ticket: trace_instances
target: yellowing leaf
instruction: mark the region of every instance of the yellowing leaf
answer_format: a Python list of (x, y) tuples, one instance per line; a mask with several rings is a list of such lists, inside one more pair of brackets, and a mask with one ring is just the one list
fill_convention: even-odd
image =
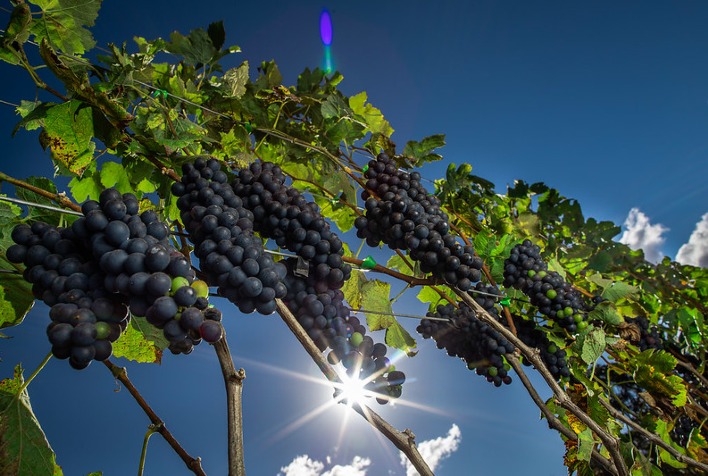
[(133, 316), (130, 324), (121, 336), (113, 345), (113, 354), (117, 357), (123, 357), (137, 362), (148, 363), (160, 363), (163, 349), (167, 348), (167, 342), (163, 335), (161, 330), (154, 327), (147, 322), (145, 318)]

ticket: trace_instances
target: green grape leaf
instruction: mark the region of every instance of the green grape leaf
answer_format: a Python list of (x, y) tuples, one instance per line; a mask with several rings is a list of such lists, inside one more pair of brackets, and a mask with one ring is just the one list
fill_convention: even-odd
[(168, 346), (168, 342), (164, 336), (161, 330), (149, 324), (144, 317), (131, 316), (131, 321), (121, 336), (113, 345), (113, 354), (117, 357), (124, 357), (130, 360), (142, 363), (160, 363), (163, 351)]
[(104, 189), (101, 183), (100, 176), (97, 172), (90, 171), (92, 172), (86, 172), (81, 178), (77, 177), (72, 178), (68, 185), (72, 195), (75, 200), (80, 203), (88, 199), (98, 199), (101, 192)]
[(368, 280), (362, 285), (361, 292), (361, 300), (360, 305), (366, 314), (368, 327), (372, 331), (386, 329), (396, 322), (393, 312), (390, 300), (390, 284), (379, 280)]
[(443, 299), (437, 291), (433, 287), (429, 286), (423, 286), (417, 295), (418, 300), (424, 303), (429, 303), (429, 310), (435, 310), (436, 307)]
[(211, 23), (208, 27), (207, 32), (209, 37), (212, 43), (217, 50), (221, 49), (224, 44), (225, 40), (225, 31), (223, 21), (219, 21)]
[(166, 50), (171, 53), (182, 56), (186, 62), (195, 66), (200, 65), (208, 64), (217, 56), (218, 51), (208, 33), (203, 28), (198, 28), (193, 30), (186, 36), (176, 31), (171, 33), (170, 40), (166, 45)]
[(94, 47), (95, 42), (89, 30), (84, 26), (93, 26), (101, 5), (101, 0), (30, 0), (29, 2), (41, 8), (43, 14), (38, 18), (34, 19), (31, 30), (37, 43), (41, 43), (42, 39), (46, 38), (54, 49), (58, 49), (69, 55), (82, 54)]
[(635, 368), (633, 375), (638, 385), (642, 386), (652, 393), (660, 394), (669, 397), (674, 405), (678, 407), (685, 406), (687, 399), (687, 390), (684, 382), (679, 376), (671, 374), (677, 363), (676, 358), (664, 351), (657, 351), (649, 349), (632, 358), (629, 364)]
[[(25, 219), (29, 221), (43, 221), (52, 225), (59, 225), (61, 217), (61, 213), (31, 206), (27, 206), (28, 210), (28, 214)], [(56, 204), (49, 199), (43, 196), (23, 188), (16, 188), (17, 197), (25, 201), (47, 205), (56, 206)], [(24, 181), (36, 187), (54, 194), (58, 193), (56, 186), (50, 179), (43, 177), (27, 177)], [(66, 218), (70, 215), (63, 215)]]
[(362, 307), (361, 303), (363, 294), (363, 286), (368, 281), (363, 272), (356, 271), (352, 271), (350, 279), (345, 282), (342, 288), (345, 300), (347, 301), (352, 308), (357, 309)]
[(246, 85), (249, 79), (249, 65), (248, 61), (244, 61), (240, 66), (227, 70), (223, 76), (224, 84), (230, 96), (239, 99), (246, 93)]
[(558, 260), (556, 258), (552, 258), (548, 260), (548, 267), (549, 271), (553, 271), (557, 272), (565, 281), (567, 279), (567, 275), (565, 270)]
[(323, 118), (328, 119), (338, 119), (338, 118), (351, 115), (352, 112), (350, 108), (338, 94), (330, 94), (321, 105), (321, 113)]
[(587, 364), (593, 364), (604, 352), (606, 345), (604, 331), (600, 328), (592, 327), (585, 336), (582, 346), (581, 357)]
[(403, 351), (410, 357), (411, 357), (418, 353), (414, 350), (417, 344), (414, 338), (410, 335), (406, 329), (401, 326), (398, 322), (394, 321), (386, 330), (385, 339), (385, 343), (389, 346)]
[(614, 326), (621, 324), (623, 320), (622, 316), (618, 313), (614, 304), (608, 301), (604, 301), (597, 304), (595, 308), (588, 314), (588, 320), (600, 320)]
[(8, 378), (0, 381), (0, 474), (7, 475), (50, 475), (59, 476), (63, 474), (61, 468), (56, 464), (55, 455), (37, 419), (32, 410), (28, 393), (26, 388), (22, 389), (24, 382), (22, 366), (18, 364), (14, 371), (14, 378)]
[(44, 149), (49, 148), (53, 159), (74, 174), (79, 175), (93, 162), (93, 153), (95, 149), (95, 144), (92, 140), (93, 134), (93, 116), (91, 108), (84, 105), (81, 101), (73, 100), (54, 106), (48, 109), (44, 121), (44, 128), (40, 135), (40, 142)]
[(349, 98), (349, 105), (353, 112), (362, 118), (367, 127), (368, 131), (385, 135), (390, 137), (394, 131), (379, 109), (367, 102), (367, 92), (362, 92)]
[(132, 192), (133, 188), (126, 170), (120, 163), (114, 162), (105, 162), (100, 171), (100, 179), (101, 185), (105, 188), (115, 187), (119, 192), (124, 193)]
[(446, 144), (444, 134), (437, 134), (426, 137), (419, 142), (415, 141), (408, 141), (403, 151), (403, 156), (415, 159), (411, 162), (417, 166), (421, 165), (424, 163), (436, 161), (443, 159), (441, 155), (433, 152), (435, 150), (442, 147)]
[(639, 289), (638, 287), (627, 284), (623, 282), (618, 282), (613, 283), (609, 286), (605, 288), (601, 296), (606, 299), (612, 302), (615, 302), (622, 298), (638, 293)]
[[(670, 445), (680, 453), (685, 454), (685, 449), (674, 443), (669, 433), (670, 429), (666, 421), (658, 418), (655, 422), (655, 433), (662, 438), (662, 440)], [(679, 462), (676, 458), (663, 448), (657, 445), (657, 448), (659, 452), (659, 459), (663, 462), (674, 468), (678, 468), (679, 469), (688, 467), (685, 463)]]
[(578, 443), (577, 456), (578, 460), (585, 461), (590, 461), (591, 454), (593, 449), (595, 445), (595, 440), (593, 436), (592, 430), (590, 428), (586, 428), (578, 434)]
[(34, 304), (34, 297), (31, 290), (31, 284), (25, 281), (21, 273), (25, 266), (8, 262), (6, 258), (6, 250), (14, 243), (10, 236), (10, 231), (18, 221), (22, 209), (13, 204), (0, 201), (0, 217), (5, 225), (0, 240), (0, 270), (10, 271), (0, 273), (0, 329), (20, 324)]

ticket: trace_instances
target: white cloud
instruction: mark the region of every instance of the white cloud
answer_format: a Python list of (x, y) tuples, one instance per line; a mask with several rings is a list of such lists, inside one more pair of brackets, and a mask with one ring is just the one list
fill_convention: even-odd
[(676, 261), (684, 264), (708, 268), (708, 213), (705, 213), (697, 224), (688, 241), (679, 249), (676, 257)]
[[(367, 468), (371, 463), (371, 459), (355, 456), (350, 464), (345, 466), (337, 465), (324, 472), (325, 465), (321, 462), (313, 459), (306, 455), (299, 455), (287, 467), (281, 467), (279, 476), (366, 476)], [(328, 465), (331, 459), (327, 457)]]
[[(418, 444), (418, 450), (432, 471), (435, 471), (440, 461), (449, 456), (459, 448), (459, 444), (461, 440), (461, 432), (458, 426), (453, 424), (448, 432), (447, 436), (424, 441)], [(419, 474), (402, 452), (400, 455), (401, 463), (406, 469), (406, 476), (419, 476)]]
[(661, 224), (651, 224), (649, 217), (642, 212), (637, 208), (632, 208), (629, 213), (624, 223), (625, 230), (620, 238), (619, 242), (627, 245), (634, 250), (641, 248), (643, 250), (646, 260), (655, 263), (659, 262), (664, 256), (660, 249), (666, 239), (662, 235), (670, 229)]

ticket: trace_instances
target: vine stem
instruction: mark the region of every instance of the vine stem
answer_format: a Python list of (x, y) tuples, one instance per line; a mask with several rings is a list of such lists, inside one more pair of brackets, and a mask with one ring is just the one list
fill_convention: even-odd
[(115, 365), (109, 359), (102, 362), (111, 372), (115, 378), (121, 382), (126, 388), (146, 414), (158, 432), (181, 458), (189, 470), (198, 476), (206, 476), (201, 466), (201, 459), (190, 456), (167, 428), (164, 423), (149, 405), (133, 384), (128, 377), (126, 369)]
[[(534, 402), (548, 421), (550, 427), (556, 430), (572, 441), (578, 441), (578, 435), (568, 428), (551, 412), (534, 387), (523, 370), (521, 364), (517, 359), (512, 357), (507, 360), (519, 377)], [(592, 453), (592, 459), (596, 461), (600, 466), (611, 474), (616, 475), (617, 471), (611, 462), (601, 455), (597, 450), (593, 448)]]
[[(415, 443), (415, 436), (409, 428), (402, 432), (397, 430), (379, 415), (367, 406), (363, 405), (353, 405), (352, 408), (363, 417), (376, 429), (397, 447), (407, 458), (421, 476), (435, 476), (420, 454)], [(325, 359), (323, 355), (282, 300), (276, 299), (277, 312), (328, 380), (334, 383), (342, 383), (338, 375)]]
[(138, 471), (138, 476), (143, 476), (144, 469), (146, 458), (147, 452), (148, 442), (150, 438), (157, 430), (157, 426), (150, 424), (144, 438), (141, 454)]
[(221, 368), (227, 396), (228, 451), (228, 458), (229, 476), (245, 476), (245, 466), (243, 446), (243, 431), (242, 398), (243, 381), (246, 376), (245, 371), (242, 367), (237, 371), (233, 362), (225, 334), (221, 339), (213, 345)]
[(0, 171), (0, 182), (4, 181), (33, 192), (56, 202), (61, 206), (77, 212), (81, 212), (81, 207), (70, 200), (62, 193), (55, 194), (18, 179), (16, 179)]
[(690, 465), (703, 470), (708, 474), (708, 464), (702, 463), (690, 457), (679, 452), (669, 444), (654, 434), (648, 431), (614, 408), (610, 403), (599, 397), (599, 402), (604, 406), (613, 417), (621, 421), (636, 431), (640, 433), (656, 445), (661, 447), (671, 454), (675, 458), (680, 462)]
[(458, 290), (457, 294), (464, 302), (474, 309), (482, 320), (490, 325), (514, 345), (533, 365), (546, 382), (552, 391), (559, 405), (569, 411), (598, 436), (611, 455), (618, 476), (628, 476), (629, 472), (620, 451), (619, 442), (573, 402), (569, 395), (562, 389), (543, 362), (538, 351), (527, 346), (516, 336), (488, 313), (469, 295)]
[[(419, 278), (401, 273), (386, 267), (379, 264), (377, 264), (370, 270), (391, 276), (407, 283), (411, 286), (433, 286), (440, 283), (433, 279)], [(360, 268), (364, 260), (352, 257), (343, 256), (342, 260), (347, 263), (354, 264)]]

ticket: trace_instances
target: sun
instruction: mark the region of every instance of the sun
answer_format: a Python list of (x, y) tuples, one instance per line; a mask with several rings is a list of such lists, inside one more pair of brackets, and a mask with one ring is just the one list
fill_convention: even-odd
[(362, 379), (351, 377), (345, 373), (341, 373), (340, 376), (341, 383), (335, 383), (335, 399), (336, 403), (340, 402), (349, 407), (355, 406), (360, 406), (362, 407), (367, 404), (367, 399), (376, 395), (364, 388), (370, 379)]

